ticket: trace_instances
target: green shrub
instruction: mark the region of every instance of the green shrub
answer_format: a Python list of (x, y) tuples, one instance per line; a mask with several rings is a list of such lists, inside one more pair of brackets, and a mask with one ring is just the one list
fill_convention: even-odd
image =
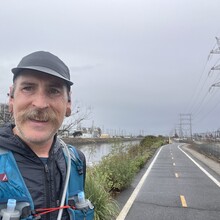
[(115, 219), (117, 216), (119, 212), (119, 207), (117, 203), (105, 189), (102, 178), (95, 168), (88, 168), (87, 171), (85, 188), (85, 192), (88, 199), (92, 202), (95, 207), (95, 213), (94, 220), (108, 220)]
[(129, 158), (124, 152), (123, 154), (115, 155), (110, 155), (104, 158), (99, 165), (97, 169), (104, 179), (105, 185), (106, 185), (106, 189), (110, 192), (115, 191), (120, 191), (129, 186), (136, 172), (136, 168)]
[(146, 163), (148, 160), (150, 156), (149, 153), (146, 152), (146, 153), (142, 155), (135, 158), (134, 160), (136, 168), (137, 172), (138, 171), (143, 168)]

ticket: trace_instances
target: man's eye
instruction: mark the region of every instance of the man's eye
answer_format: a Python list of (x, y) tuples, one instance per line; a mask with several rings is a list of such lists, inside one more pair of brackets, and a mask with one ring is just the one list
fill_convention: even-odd
[(60, 94), (60, 91), (58, 89), (52, 88), (49, 90), (49, 94)]
[(22, 90), (25, 91), (32, 91), (33, 89), (33, 87), (29, 86), (25, 86), (27, 87), (23, 87)]

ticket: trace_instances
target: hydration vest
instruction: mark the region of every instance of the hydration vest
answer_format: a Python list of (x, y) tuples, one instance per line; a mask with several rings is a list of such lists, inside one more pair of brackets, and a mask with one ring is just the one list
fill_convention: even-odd
[[(14, 157), (11, 151), (0, 148), (0, 214), (1, 210), (6, 208), (8, 199), (16, 199), (16, 209), (20, 211), (21, 214), (20, 219), (25, 220), (30, 220), (39, 219), (35, 213), (34, 203), (30, 194), (22, 177)], [(70, 176), (66, 198), (66, 207), (68, 211), (71, 220), (92, 220), (94, 215), (94, 208), (91, 204), (85, 209), (77, 209), (75, 205), (77, 198), (78, 193), (83, 192), (84, 187), (83, 163), (80, 159), (77, 151), (74, 147), (69, 145), (68, 148), (70, 153), (71, 159), (71, 169)]]

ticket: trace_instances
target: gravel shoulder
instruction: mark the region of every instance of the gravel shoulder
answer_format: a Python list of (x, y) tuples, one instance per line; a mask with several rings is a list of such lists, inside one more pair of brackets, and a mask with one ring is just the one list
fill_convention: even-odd
[(202, 154), (195, 150), (191, 148), (191, 146), (187, 144), (182, 147), (185, 151), (190, 153), (192, 155), (197, 159), (203, 163), (212, 170), (220, 176), (220, 163), (216, 161), (211, 159), (203, 154)]

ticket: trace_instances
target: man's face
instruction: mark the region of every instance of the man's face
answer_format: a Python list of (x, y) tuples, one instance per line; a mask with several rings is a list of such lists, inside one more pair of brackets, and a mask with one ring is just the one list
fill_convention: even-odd
[(68, 92), (67, 87), (64, 81), (56, 77), (46, 74), (29, 70), (25, 70), (15, 79), (14, 88), (14, 93), (12, 97), (9, 102), (12, 108), (14, 118), (16, 127), (15, 126), (14, 132), (22, 139), (28, 144), (42, 144), (51, 143), (56, 132), (57, 132), (63, 121), (67, 110), (71, 104), (68, 100)]

